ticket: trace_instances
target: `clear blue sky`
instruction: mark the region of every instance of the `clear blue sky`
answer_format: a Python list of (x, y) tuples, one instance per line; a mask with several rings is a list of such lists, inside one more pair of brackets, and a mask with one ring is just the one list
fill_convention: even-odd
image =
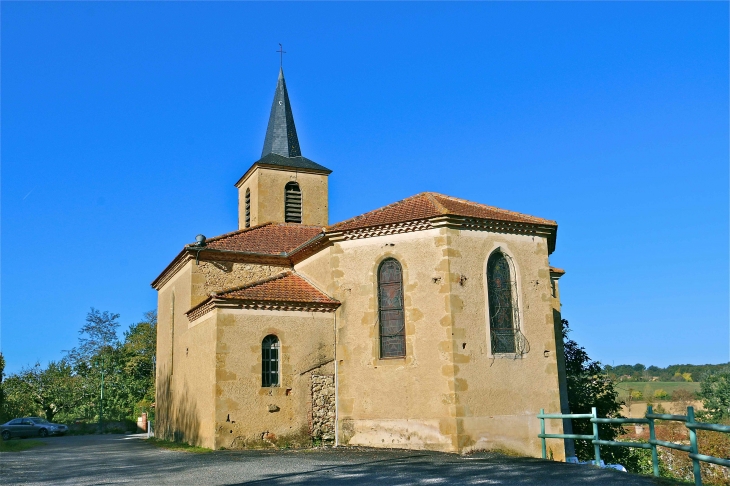
[(157, 305), (150, 283), (185, 244), (199, 233), (211, 236), (237, 229), (237, 194), (233, 185), (260, 153), (279, 66), (278, 43), (284, 43), (286, 76), (303, 154), (334, 170), (330, 178), (330, 222), (335, 222), (423, 191), (435, 191), (559, 221), (557, 248), (550, 262), (568, 271), (561, 281), (564, 315), (590, 356), (608, 364), (722, 363), (729, 360), (728, 260), (728, 4), (719, 2), (385, 3), (1, 2), (2, 225), (2, 347), (10, 373), (34, 362), (56, 359), (75, 344), (89, 307), (121, 313), (123, 328)]

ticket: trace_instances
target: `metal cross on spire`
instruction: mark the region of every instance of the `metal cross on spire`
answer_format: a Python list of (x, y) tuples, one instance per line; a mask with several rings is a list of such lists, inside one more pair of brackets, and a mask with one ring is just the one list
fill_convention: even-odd
[(287, 52), (283, 50), (283, 47), (281, 43), (279, 43), (280, 49), (275, 52), (280, 52), (280, 67), (283, 67), (283, 54), (285, 54)]

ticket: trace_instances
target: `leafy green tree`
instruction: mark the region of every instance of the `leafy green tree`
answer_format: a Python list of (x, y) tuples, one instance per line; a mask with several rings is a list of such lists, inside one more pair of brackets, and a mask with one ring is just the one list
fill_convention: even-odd
[[(68, 352), (68, 358), (73, 365), (74, 372), (81, 380), (79, 394), (83, 403), (78, 411), (84, 418), (93, 418), (97, 412), (100, 420), (106, 406), (106, 401), (114, 402), (115, 389), (113, 383), (115, 379), (114, 373), (119, 371), (119, 367), (114, 365), (114, 355), (120, 346), (117, 335), (119, 313), (102, 312), (92, 307), (87, 314), (85, 323), (79, 331), (79, 345)], [(102, 399), (102, 388), (106, 390)], [(105, 382), (110, 382), (108, 387)]]
[[(623, 417), (620, 413), (623, 402), (618, 399), (618, 392), (615, 388), (614, 383), (605, 372), (600, 362), (591, 359), (585, 349), (569, 338), (570, 330), (568, 320), (562, 320), (562, 331), (564, 343), (568, 397), (571, 413), (591, 413), (591, 408), (596, 406), (598, 417), (618, 418)], [(633, 472), (640, 469), (635, 456), (631, 454), (628, 448), (604, 447), (601, 450), (601, 458), (607, 463), (617, 463), (623, 465)], [(595, 459), (593, 445), (590, 441), (575, 440), (576, 455), (579, 459), (587, 461)], [(599, 435), (602, 440), (614, 440), (624, 431), (620, 425), (599, 424)], [(592, 423), (587, 420), (572, 420), (573, 434), (593, 435)]]
[(704, 411), (700, 412), (700, 416), (704, 419), (715, 421), (722, 421), (730, 419), (730, 369), (727, 370), (708, 374), (704, 376), (700, 384), (701, 388), (698, 395), (703, 400)]
[(5, 360), (1, 351), (0, 354), (0, 422), (5, 423), (8, 418), (6, 412), (6, 406), (5, 393), (3, 383), (4, 376)]
[(156, 311), (152, 310), (144, 314), (143, 320), (130, 326), (129, 330), (125, 332), (124, 350), (127, 356), (124, 371), (126, 376), (130, 378), (130, 384), (129, 389), (130, 395), (129, 399), (135, 404), (135, 414), (145, 412), (149, 414), (154, 411), (151, 406), (155, 398), (155, 378), (156, 334), (157, 318)]
[(64, 415), (73, 410), (76, 404), (76, 377), (73, 376), (71, 367), (65, 359), (58, 362), (50, 362), (46, 368), (42, 368), (39, 362), (32, 367), (23, 369), (19, 373), (12, 375), (6, 380), (5, 387), (8, 393), (8, 404), (14, 415), (44, 415), (47, 420), (53, 421), (57, 414)]

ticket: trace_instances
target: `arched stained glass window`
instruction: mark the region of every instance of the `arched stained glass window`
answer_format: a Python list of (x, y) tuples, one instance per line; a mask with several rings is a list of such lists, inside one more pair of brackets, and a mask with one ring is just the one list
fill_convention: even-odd
[(488, 298), (490, 322), (490, 330), (492, 349), (492, 353), (516, 353), (515, 343), (516, 339), (514, 308), (514, 284), (509, 264), (505, 256), (501, 251), (497, 250), (489, 257), (487, 269)]
[(280, 344), (278, 338), (274, 335), (267, 335), (262, 342), (262, 387), (274, 387), (279, 386), (279, 365), (280, 355), (279, 357)]
[(378, 276), (379, 302), (380, 342), (380, 354), (381, 358), (405, 357), (405, 333), (402, 280), (402, 269), (400, 263), (396, 260), (391, 258), (383, 261), (379, 267)]
[(302, 195), (298, 183), (294, 182), (288, 182), (285, 187), (285, 222), (298, 223), (302, 223)]
[(250, 227), (250, 219), (251, 221), (250, 214), (250, 188), (247, 188), (245, 194), (245, 226), (246, 228)]

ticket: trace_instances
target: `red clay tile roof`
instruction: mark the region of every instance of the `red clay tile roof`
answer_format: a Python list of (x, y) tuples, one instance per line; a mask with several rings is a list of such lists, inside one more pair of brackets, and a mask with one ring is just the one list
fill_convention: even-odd
[(260, 225), (211, 238), (206, 241), (206, 249), (237, 251), (277, 255), (290, 252), (324, 231), (322, 227), (288, 223), (267, 223)]
[(310, 303), (339, 305), (338, 301), (331, 298), (317, 289), (298, 274), (288, 271), (270, 278), (218, 293), (213, 297), (221, 299), (285, 302), (294, 303)]
[(557, 274), (562, 276), (563, 275), (565, 274), (565, 270), (561, 269), (562, 268), (552, 267), (552, 266), (549, 268), (551, 273)]
[(438, 216), (450, 215), (475, 218), (522, 223), (557, 226), (557, 222), (481, 204), (436, 193), (425, 192), (410, 197), (397, 202), (330, 226), (325, 230), (329, 232), (342, 231), (431, 218)]

